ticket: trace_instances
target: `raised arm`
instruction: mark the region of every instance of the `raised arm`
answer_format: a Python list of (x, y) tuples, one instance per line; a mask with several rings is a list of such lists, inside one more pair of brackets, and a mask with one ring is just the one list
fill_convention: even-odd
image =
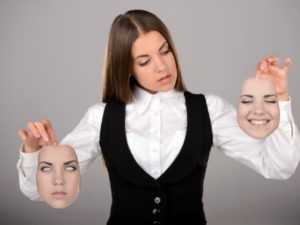
[(208, 96), (207, 99), (211, 118), (214, 137), (214, 146), (221, 150), (227, 155), (250, 167), (267, 178), (280, 179), (286, 179), (294, 173), (299, 162), (300, 154), (300, 135), (292, 114), (291, 103), (288, 93), (287, 78), (288, 71), (291, 61), (288, 57), (283, 66), (279, 66), (279, 58), (275, 56), (269, 56), (264, 58), (257, 64), (256, 71), (256, 78), (267, 77), (274, 80), (276, 92), (279, 101), (280, 115), (279, 127), (269, 136), (263, 139), (255, 139), (244, 133), (240, 128), (237, 122), (236, 111), (232, 105), (220, 98), (215, 96)]
[(300, 154), (300, 136), (291, 111), (291, 101), (279, 102), (280, 112), (280, 120), (278, 128), (269, 136), (264, 139), (256, 139), (249, 136), (241, 130), (237, 122), (236, 115), (236, 111), (234, 107), (223, 99), (217, 96), (206, 96), (209, 111), (212, 123), (213, 137), (213, 145), (228, 156), (253, 169), (267, 178), (274, 179), (287, 179), (294, 173), (299, 162)]
[[(50, 122), (47, 122), (47, 127), (42, 121), (35, 123), (28, 123), (28, 129), (22, 129), (18, 132), (23, 141), (24, 139), (24, 143), (22, 146), (20, 152), (20, 157), (18, 161), (17, 166), (19, 177), (20, 188), (24, 195), (33, 200), (40, 200), (40, 196), (37, 190), (36, 181), (36, 175), (39, 150), (42, 146), (56, 143), (56, 140), (54, 130)], [(99, 138), (100, 128), (104, 108), (104, 104), (96, 104), (90, 108), (73, 131), (66, 136), (59, 144), (70, 145), (75, 151), (77, 155), (80, 168), (80, 173), (83, 174), (92, 162), (95, 159), (100, 155)]]

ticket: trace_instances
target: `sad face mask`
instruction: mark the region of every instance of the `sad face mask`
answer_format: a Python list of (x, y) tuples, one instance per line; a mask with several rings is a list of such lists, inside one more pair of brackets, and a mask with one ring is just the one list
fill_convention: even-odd
[(79, 192), (80, 180), (80, 174), (78, 161), (77, 156), (74, 150), (70, 147), (66, 145), (59, 146), (44, 146), (39, 154), (38, 163), (38, 168), (36, 176), (37, 180), (37, 184), (38, 190), (43, 200), (49, 205), (54, 208), (64, 208), (70, 205), (76, 198)]

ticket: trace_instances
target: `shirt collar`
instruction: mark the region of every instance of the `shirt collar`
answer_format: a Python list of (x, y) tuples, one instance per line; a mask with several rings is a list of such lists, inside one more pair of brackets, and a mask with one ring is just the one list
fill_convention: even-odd
[(168, 91), (164, 92), (159, 92), (155, 94), (152, 94), (148, 92), (137, 86), (136, 86), (134, 90), (133, 101), (133, 103), (139, 115), (141, 115), (147, 111), (151, 103), (151, 102), (154, 98), (158, 98), (163, 101), (169, 103), (179, 100), (177, 99), (183, 96), (183, 93), (175, 90), (176, 89), (172, 89)]

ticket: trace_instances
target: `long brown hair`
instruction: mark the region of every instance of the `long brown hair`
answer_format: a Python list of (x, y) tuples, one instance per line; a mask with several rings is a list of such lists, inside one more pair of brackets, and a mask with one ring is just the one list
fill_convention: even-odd
[(175, 89), (179, 91), (185, 91), (185, 86), (182, 77), (177, 54), (170, 34), (164, 23), (154, 14), (144, 10), (131, 10), (116, 17), (113, 22), (110, 30), (108, 43), (106, 52), (104, 70), (103, 91), (102, 102), (108, 102), (114, 100), (120, 101), (124, 103), (128, 103), (132, 99), (134, 86), (136, 82), (135, 78), (131, 76), (132, 60), (131, 49), (134, 42), (140, 35), (153, 31), (157, 31), (166, 39), (175, 58), (177, 69), (177, 80), (175, 84)]

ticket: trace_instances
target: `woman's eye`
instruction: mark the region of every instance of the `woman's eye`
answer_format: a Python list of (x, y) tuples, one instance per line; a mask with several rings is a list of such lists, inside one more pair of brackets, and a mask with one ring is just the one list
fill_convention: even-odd
[(138, 66), (144, 66), (148, 64), (149, 60), (141, 62), (137, 63), (140, 65)]
[(170, 48), (168, 47), (167, 47), (164, 49), (163, 50), (161, 53), (162, 55), (166, 55), (170, 52)]
[(45, 167), (42, 167), (39, 169), (43, 172), (50, 172), (51, 171), (51, 167), (47, 166), (43, 166)]
[(68, 166), (64, 168), (66, 169), (64, 170), (69, 171), (75, 171), (77, 168), (74, 166)]

